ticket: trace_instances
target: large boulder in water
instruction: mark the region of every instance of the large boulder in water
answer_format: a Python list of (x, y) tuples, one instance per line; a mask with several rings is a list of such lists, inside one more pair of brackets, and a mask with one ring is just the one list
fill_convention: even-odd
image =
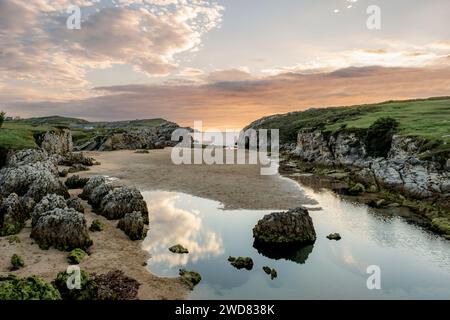
[(36, 240), (40, 247), (44, 249), (53, 246), (60, 250), (71, 250), (77, 248), (85, 249), (91, 245), (92, 245), (92, 241), (90, 240), (85, 218), (83, 214), (70, 208), (62, 209), (58, 208), (44, 213), (42, 214), (33, 228), (32, 227), (31, 237)]
[(316, 235), (311, 217), (305, 208), (297, 208), (284, 212), (278, 212), (267, 215), (260, 220), (254, 228), (253, 231), (255, 242), (261, 245), (276, 246), (288, 246), (302, 244), (309, 244), (314, 243), (316, 239)]
[(146, 235), (146, 231), (143, 217), (141, 212), (135, 212), (131, 213), (127, 213), (119, 222), (117, 227), (123, 231), (132, 240), (140, 240), (144, 239)]
[(50, 212), (55, 209), (65, 209), (68, 207), (65, 199), (61, 196), (54, 194), (48, 194), (50, 195), (45, 196), (35, 207), (31, 215), (32, 222), (32, 226), (36, 225), (40, 217), (44, 215), (48, 212)]
[(147, 217), (148, 212), (147, 205), (143, 198), (142, 194), (136, 188), (128, 187), (120, 187), (122, 188), (117, 188), (110, 192), (103, 200), (101, 206), (101, 214), (110, 220), (119, 219), (123, 218), (127, 213), (137, 212), (141, 212), (144, 218)]
[(0, 203), (0, 236), (3, 236), (17, 234), (22, 228), (27, 218), (27, 214), (24, 209), (22, 205), (21, 200), (16, 193), (12, 193)]

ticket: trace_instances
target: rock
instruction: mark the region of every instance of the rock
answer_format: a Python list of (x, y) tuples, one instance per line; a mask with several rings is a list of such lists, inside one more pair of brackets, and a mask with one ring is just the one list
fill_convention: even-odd
[(71, 264), (76, 264), (74, 265), (80, 264), (86, 255), (86, 253), (84, 250), (77, 248), (70, 252), (67, 258), (68, 262)]
[(85, 211), (83, 204), (83, 202), (78, 198), (71, 198), (67, 200), (66, 203), (68, 207), (73, 209), (79, 212), (84, 213)]
[(36, 240), (40, 247), (44, 249), (49, 248), (51, 245), (60, 250), (68, 250), (78, 248), (85, 249), (92, 245), (92, 240), (90, 240), (84, 215), (70, 208), (62, 209), (58, 208), (45, 213), (40, 217), (32, 228), (31, 237)]
[(46, 195), (50, 193), (55, 193), (69, 198), (67, 188), (60, 182), (57, 168), (54, 162), (50, 160), (46, 161), (21, 165), (17, 167), (9, 167), (3, 168), (0, 172), (0, 193), (5, 196), (14, 193), (21, 197), (28, 197), (34, 199), (37, 203)]
[(436, 218), (432, 220), (431, 226), (433, 230), (441, 234), (448, 235), (450, 235), (450, 220), (446, 218)]
[(17, 300), (61, 300), (61, 297), (57, 289), (37, 276), (33, 276), (25, 278), (19, 278), (13, 275), (6, 277), (0, 277), (0, 300), (8, 300), (12, 301)]
[(367, 190), (368, 193), (377, 193), (379, 190), (377, 186), (375, 185), (371, 185)]
[(124, 217), (126, 213), (137, 212), (141, 212), (144, 219), (144, 223), (148, 224), (148, 212), (147, 205), (143, 198), (142, 194), (136, 188), (126, 187), (121, 187), (113, 190), (105, 196), (102, 202), (101, 206), (101, 210), (100, 214), (104, 215), (108, 220), (120, 219)]
[(64, 169), (60, 171), (59, 172), (59, 177), (60, 177), (64, 178), (68, 176), (69, 171), (68, 169)]
[(123, 231), (124, 231), (127, 236), (132, 240), (143, 240), (146, 236), (146, 231), (143, 218), (141, 212), (133, 212), (131, 213), (127, 213), (119, 222), (117, 227)]
[(42, 136), (36, 139), (39, 146), (49, 154), (64, 155), (72, 152), (73, 148), (72, 137), (70, 129), (64, 129), (58, 132), (52, 131), (47, 132)]
[(80, 270), (79, 277), (80, 275), (80, 287), (78, 290), (77, 288), (69, 289), (67, 284), (69, 279), (72, 275), (67, 273), (66, 271), (60, 272), (57, 274), (56, 278), (52, 283), (54, 287), (58, 290), (64, 300), (95, 300), (97, 296), (97, 285), (92, 277), (85, 270)]
[(104, 226), (103, 225), (100, 220), (94, 219), (96, 220), (93, 220), (89, 229), (92, 232), (98, 232), (103, 231)]
[(249, 257), (240, 257), (236, 258), (232, 257), (230, 257), (229, 256), (228, 261), (230, 261), (232, 266), (238, 269), (241, 269), (252, 270), (254, 265), (253, 260)]
[(445, 170), (450, 171), (450, 159), (447, 159), (447, 160), (444, 166)]
[(349, 189), (348, 192), (350, 195), (357, 196), (365, 192), (366, 191), (364, 185), (361, 184), (361, 183), (357, 183)]
[(171, 253), (182, 254), (187, 254), (189, 253), (188, 249), (184, 248), (182, 245), (178, 244), (169, 248), (169, 251), (173, 252)]
[(4, 236), (13, 235), (19, 233), (23, 227), (26, 220), (27, 220), (28, 216), (22, 205), (22, 204), (17, 194), (11, 193), (7, 198), (3, 199), (0, 205), (0, 236)]
[(271, 276), (271, 280), (272, 280), (276, 278), (277, 278), (277, 272), (276, 270), (269, 267), (268, 266), (264, 266), (263, 269), (266, 274)]
[(80, 165), (86, 167), (92, 166), (98, 164), (95, 159), (90, 157), (86, 157), (83, 153), (69, 153), (61, 160), (59, 164), (61, 165), (72, 166)]
[(102, 275), (93, 274), (93, 280), (95, 283), (97, 288), (96, 291), (96, 300), (116, 300), (120, 301), (129, 300), (137, 300), (140, 283), (134, 279), (126, 276), (122, 271), (118, 270), (114, 270)]
[(149, 154), (149, 151), (147, 150), (138, 150), (134, 153), (139, 154)]
[(25, 266), (25, 264), (22, 258), (16, 254), (14, 254), (11, 258), (11, 270), (13, 271), (18, 270), (23, 267)]
[(65, 199), (62, 197), (58, 195), (54, 194), (50, 194), (46, 196), (45, 196), (35, 207), (31, 215), (32, 221), (32, 226), (35, 226), (40, 217), (53, 210), (58, 208), (61, 209), (65, 209), (68, 207)]
[(315, 242), (316, 236), (312, 220), (305, 208), (297, 208), (286, 212), (278, 212), (267, 215), (257, 223), (253, 230), (253, 235), (257, 243), (268, 245), (283, 246), (297, 244), (310, 244)]
[(106, 183), (106, 178), (102, 176), (92, 176), (88, 181), (85, 186), (84, 185), (83, 191), (80, 195), (80, 199), (81, 198), (85, 200), (90, 200), (93, 190), (97, 187), (101, 185)]
[(68, 171), (70, 173), (75, 173), (85, 171), (89, 171), (89, 168), (87, 166), (80, 164), (75, 164), (71, 166)]
[(7, 162), (7, 166), (12, 167), (17, 167), (45, 161), (49, 159), (49, 155), (44, 150), (36, 149), (26, 149), (17, 152), (12, 155)]
[(329, 234), (327, 237), (327, 239), (331, 240), (335, 240), (337, 241), (341, 240), (341, 237), (339, 233), (331, 233), (333, 234)]
[(89, 180), (89, 178), (81, 178), (77, 175), (72, 175), (74, 176), (69, 177), (65, 182), (66, 187), (70, 189), (82, 189), (86, 185)]
[(180, 269), (179, 272), (179, 274), (184, 282), (188, 284), (191, 289), (192, 290), (201, 280), (202, 279), (200, 274), (194, 271), (188, 271), (185, 269)]
[(387, 204), (385, 200), (384, 199), (381, 199), (377, 200), (373, 200), (369, 201), (368, 206), (374, 208), (381, 208), (386, 206)]
[(109, 193), (114, 190), (114, 186), (109, 183), (104, 183), (95, 188), (91, 194), (91, 195), (88, 202), (91, 204), (94, 209), (101, 209), (102, 202)]

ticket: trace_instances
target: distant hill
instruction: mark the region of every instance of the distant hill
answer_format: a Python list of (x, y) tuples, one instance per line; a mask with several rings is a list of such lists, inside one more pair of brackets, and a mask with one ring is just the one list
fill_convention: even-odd
[(3, 126), (0, 130), (0, 149), (16, 149), (33, 148), (37, 147), (34, 138), (36, 134), (63, 128), (70, 128), (72, 132), (73, 138), (75, 143), (81, 143), (88, 140), (97, 135), (107, 134), (112, 131), (130, 128), (149, 128), (157, 126), (168, 121), (160, 118), (123, 121), (101, 122), (90, 122), (84, 119), (56, 116), (48, 116), (46, 117), (38, 117), (16, 120), (8, 120), (4, 122)]

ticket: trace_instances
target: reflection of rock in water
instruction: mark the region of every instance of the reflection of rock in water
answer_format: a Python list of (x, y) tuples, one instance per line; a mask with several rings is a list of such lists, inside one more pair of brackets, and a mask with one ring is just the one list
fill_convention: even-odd
[(304, 264), (313, 250), (314, 245), (310, 245), (296, 246), (269, 246), (256, 241), (255, 240), (253, 247), (261, 254), (268, 258), (278, 260), (283, 259), (301, 264)]

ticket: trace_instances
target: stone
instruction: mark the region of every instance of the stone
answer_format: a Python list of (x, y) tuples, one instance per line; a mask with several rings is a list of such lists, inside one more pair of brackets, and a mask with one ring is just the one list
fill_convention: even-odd
[(46, 213), (58, 208), (61, 209), (65, 209), (68, 207), (65, 199), (62, 197), (58, 195), (54, 194), (50, 194), (46, 196), (45, 196), (35, 207), (32, 213), (31, 214), (32, 222), (32, 226), (35, 226), (40, 217), (46, 214)]
[(70, 177), (65, 181), (65, 184), (68, 189), (82, 189), (86, 185), (89, 180), (89, 178), (82, 178), (78, 175), (74, 175)]
[(84, 214), (85, 210), (82, 200), (78, 198), (72, 197), (66, 201), (66, 203), (68, 207), (73, 209)]
[(85, 257), (87, 255), (85, 251), (79, 248), (76, 248), (70, 252), (67, 258), (68, 262), (71, 264), (77, 265), (81, 263), (81, 262)]
[(341, 237), (339, 233), (331, 233), (333, 234), (329, 234), (327, 237), (327, 239), (331, 240), (335, 240), (337, 241), (341, 240)]
[(92, 193), (95, 188), (101, 185), (106, 183), (106, 178), (102, 176), (92, 176), (88, 181), (85, 186), (84, 185), (83, 191), (80, 195), (80, 199), (81, 198), (85, 200), (90, 200), (91, 196)]
[(254, 265), (253, 260), (249, 257), (240, 257), (236, 258), (232, 257), (230, 257), (229, 256), (228, 261), (230, 261), (232, 266), (238, 269), (241, 269), (252, 270)]
[(128, 187), (121, 187), (113, 190), (106, 195), (102, 201), (100, 214), (104, 216), (110, 220), (120, 219), (124, 217), (126, 213), (136, 212), (140, 212), (144, 218), (144, 221), (147, 225), (148, 221), (148, 212), (147, 205), (143, 198), (142, 194), (136, 188)]
[(59, 131), (50, 131), (46, 132), (42, 137), (38, 137), (37, 141), (38, 145), (50, 155), (65, 155), (72, 152), (73, 148), (72, 137), (71, 131), (68, 129), (64, 129)]
[(59, 250), (65, 251), (77, 248), (86, 249), (92, 245), (92, 240), (90, 240), (85, 218), (83, 214), (70, 208), (62, 209), (58, 208), (45, 213), (40, 217), (32, 228), (31, 234), (31, 238), (35, 239), (36, 241), (42, 249), (46, 249), (52, 246)]
[(349, 194), (355, 196), (356, 196), (360, 195), (366, 191), (365, 187), (361, 183), (357, 183), (351, 187), (348, 191)]
[(103, 225), (98, 219), (94, 219), (96, 220), (93, 220), (89, 229), (92, 232), (98, 232), (103, 231), (104, 226)]
[(3, 168), (0, 172), (0, 193), (5, 196), (14, 193), (21, 197), (28, 197), (38, 202), (45, 196), (50, 193), (58, 194), (65, 197), (69, 197), (67, 189), (59, 179), (58, 169), (53, 161), (47, 160), (48, 161), (38, 162), (30, 164), (19, 165), (18, 167), (9, 167)]
[(280, 246), (298, 244), (309, 244), (314, 243), (316, 239), (316, 235), (311, 217), (306, 209), (301, 207), (284, 212), (280, 212), (272, 213), (263, 217), (253, 229), (253, 234), (255, 241), (261, 244)]
[(9, 158), (7, 162), (7, 166), (12, 167), (17, 167), (21, 166), (45, 161), (49, 159), (49, 157), (48, 153), (43, 150), (37, 149), (26, 149), (24, 150), (18, 151), (16, 152)]
[(0, 236), (5, 236), (14, 235), (20, 232), (23, 227), (26, 220), (27, 220), (28, 216), (22, 205), (21, 201), (17, 194), (12, 193), (6, 198), (4, 198), (0, 205)]
[(110, 192), (114, 190), (114, 186), (112, 184), (108, 183), (104, 183), (96, 187), (91, 194), (91, 195), (88, 202), (91, 204), (94, 209), (99, 209), (101, 210), (102, 203), (105, 198)]
[(199, 283), (201, 282), (201, 278), (202, 279), (200, 274), (194, 271), (188, 271), (185, 269), (180, 269), (179, 271), (179, 275), (180, 275), (182, 280), (191, 288), (191, 290)]
[(277, 273), (276, 269), (268, 267), (269, 266), (265, 266), (264, 265), (263, 270), (266, 274), (271, 276), (271, 280), (275, 279), (276, 277), (277, 279)]
[(131, 240), (143, 240), (146, 236), (146, 231), (143, 218), (141, 212), (133, 212), (131, 213), (127, 213), (119, 222), (117, 227), (123, 231)]
[(95, 159), (90, 157), (86, 157), (82, 152), (78, 153), (70, 153), (65, 156), (60, 162), (59, 165), (74, 166), (79, 165), (83, 166), (88, 167), (98, 164)]
[(184, 248), (182, 245), (178, 244), (169, 248), (169, 251), (173, 252), (171, 253), (182, 254), (187, 254), (189, 253), (188, 249)]

